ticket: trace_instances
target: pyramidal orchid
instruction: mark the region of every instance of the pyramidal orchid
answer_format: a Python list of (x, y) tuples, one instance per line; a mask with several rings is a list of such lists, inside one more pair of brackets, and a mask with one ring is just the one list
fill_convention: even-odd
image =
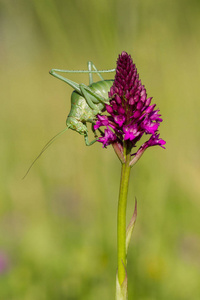
[(110, 100), (106, 107), (107, 115), (97, 115), (97, 121), (94, 127), (95, 130), (103, 126), (105, 127), (104, 134), (97, 140), (100, 142), (106, 147), (111, 144), (117, 148), (118, 146), (118, 152), (119, 158), (123, 160), (121, 151), (125, 141), (131, 149), (136, 146), (136, 144), (144, 134), (150, 136), (148, 141), (145, 142), (135, 154), (135, 158), (132, 162), (136, 162), (138, 157), (150, 146), (158, 145), (164, 148), (165, 141), (159, 138), (158, 129), (159, 126), (162, 121), (161, 116), (158, 109), (156, 109), (156, 104), (151, 104), (152, 97), (147, 98), (147, 95), (145, 87), (141, 82), (137, 69), (130, 56), (126, 52), (122, 52), (118, 59), (117, 64), (115, 79), (108, 95)]
[[(127, 262), (127, 252), (130, 239), (136, 219), (137, 211), (137, 202), (136, 202), (134, 214), (126, 230), (126, 212), (128, 188), (131, 167), (137, 162), (147, 148), (158, 145), (164, 148), (166, 142), (159, 137), (158, 129), (162, 119), (158, 109), (156, 108), (156, 104), (151, 103), (153, 97), (147, 97), (145, 86), (141, 82), (137, 69), (130, 56), (126, 52), (122, 52), (117, 61), (116, 73), (114, 81), (109, 93), (109, 102), (106, 106), (106, 110), (105, 114), (98, 114), (96, 122), (94, 126), (95, 130), (100, 129), (101, 135), (98, 139), (98, 142), (102, 143), (104, 148), (110, 145), (112, 145), (116, 153), (122, 164), (121, 178), (119, 195), (118, 208), (117, 233), (117, 246), (118, 266), (116, 288), (116, 300), (127, 300), (127, 274), (126, 270)], [(144, 135), (148, 139), (142, 144), (136, 152), (132, 153), (132, 149), (135, 149), (136, 145)]]

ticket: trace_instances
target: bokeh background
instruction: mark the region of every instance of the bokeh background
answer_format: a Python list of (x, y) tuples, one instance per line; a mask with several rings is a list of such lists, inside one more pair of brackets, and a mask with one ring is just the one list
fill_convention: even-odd
[[(70, 97), (72, 89), (64, 83), (50, 76), (48, 72), (51, 68), (72, 69), (86, 69), (89, 59), (100, 69), (114, 68), (119, 53), (124, 50), (131, 54), (149, 94), (161, 111), (164, 121), (160, 127), (161, 137), (167, 141), (166, 151), (159, 147), (150, 148), (132, 170), (128, 203), (127, 222), (131, 217), (134, 206), (134, 196), (138, 198), (138, 217), (128, 255), (129, 299), (146, 300), (200, 300), (200, 228), (199, 224), (200, 206), (200, 127), (199, 123), (200, 97), (200, 0), (180, 0), (174, 1), (160, 0), (103, 0), (99, 1), (61, 0), (0, 0), (0, 70), (1, 98), (0, 121), (1, 134), (0, 161), (0, 300), (53, 300), (62, 299), (71, 300), (114, 299), (116, 264), (116, 221), (118, 190), (120, 175), (120, 164), (111, 148), (103, 149), (99, 142), (87, 148), (81, 135), (69, 130), (53, 144), (36, 163), (26, 178), (21, 180), (27, 169), (47, 141), (65, 127), (65, 121), (70, 109)], [(88, 83), (87, 75), (74, 75), (69, 78), (78, 82)]]

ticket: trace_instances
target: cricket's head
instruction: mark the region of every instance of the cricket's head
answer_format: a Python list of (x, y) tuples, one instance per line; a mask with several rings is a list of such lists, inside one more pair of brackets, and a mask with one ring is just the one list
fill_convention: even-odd
[(77, 132), (82, 135), (85, 135), (86, 131), (87, 133), (87, 128), (85, 124), (84, 124), (80, 121), (73, 117), (69, 116), (68, 117), (66, 121), (66, 123), (67, 127)]

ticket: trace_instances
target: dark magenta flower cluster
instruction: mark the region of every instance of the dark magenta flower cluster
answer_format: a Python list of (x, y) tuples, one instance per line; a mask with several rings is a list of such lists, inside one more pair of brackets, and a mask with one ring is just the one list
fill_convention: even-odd
[(156, 104), (151, 104), (152, 97), (147, 98), (146, 88), (142, 84), (136, 67), (132, 60), (131, 56), (124, 52), (122, 52), (118, 59), (117, 64), (116, 73), (113, 85), (110, 90), (109, 95), (109, 104), (106, 104), (107, 115), (97, 115), (97, 120), (94, 129), (96, 130), (104, 125), (105, 129), (98, 141), (102, 143), (104, 147), (114, 143), (117, 143), (122, 145), (125, 140), (134, 147), (144, 134), (151, 135), (148, 141), (143, 144), (140, 150), (144, 150), (150, 146), (158, 145), (164, 148), (165, 141), (159, 138), (158, 129), (159, 126), (162, 121), (161, 116), (158, 109), (155, 109)]

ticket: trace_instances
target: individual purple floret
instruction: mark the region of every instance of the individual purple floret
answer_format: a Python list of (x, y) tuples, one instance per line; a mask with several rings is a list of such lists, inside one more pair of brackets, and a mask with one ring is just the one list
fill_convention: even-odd
[(122, 52), (118, 59), (115, 78), (112, 86), (108, 95), (110, 100), (106, 107), (107, 115), (97, 115), (97, 120), (94, 128), (95, 130), (103, 126), (107, 128), (98, 140), (105, 147), (116, 142), (119, 144), (123, 145), (124, 141), (128, 141), (132, 149), (144, 134), (151, 135), (149, 140), (142, 145), (141, 147), (143, 151), (150, 146), (159, 145), (164, 148), (163, 146), (166, 142), (160, 138), (157, 132), (159, 126), (162, 121), (161, 116), (158, 109), (155, 108), (156, 104), (151, 104), (152, 97), (148, 98), (147, 97), (146, 89), (139, 78), (136, 67), (131, 58), (126, 52)]

